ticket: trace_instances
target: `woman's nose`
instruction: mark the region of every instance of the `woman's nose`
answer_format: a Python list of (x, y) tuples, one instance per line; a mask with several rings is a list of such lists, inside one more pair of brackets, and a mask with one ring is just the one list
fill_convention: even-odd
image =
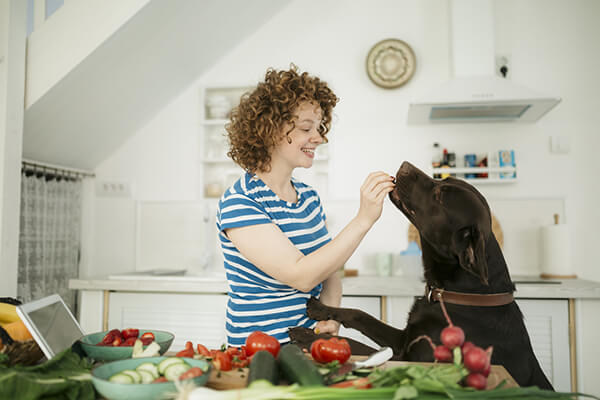
[(318, 143), (319, 144), (323, 143), (323, 138), (316, 128), (313, 132), (313, 133), (310, 140), (314, 143)]

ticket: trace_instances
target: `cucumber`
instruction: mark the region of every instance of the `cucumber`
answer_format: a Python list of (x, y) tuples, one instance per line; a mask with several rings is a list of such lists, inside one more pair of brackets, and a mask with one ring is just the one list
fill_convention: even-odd
[(145, 384), (147, 383), (151, 383), (153, 382), (155, 378), (152, 373), (147, 370), (142, 370), (144, 369), (140, 370), (137, 370), (142, 379), (141, 378), (141, 383)]
[(302, 386), (323, 386), (324, 384), (323, 379), (316, 365), (306, 357), (300, 348), (294, 344), (287, 344), (282, 346), (279, 352), (278, 359), (280, 368), (283, 375), (290, 383), (298, 383)]
[(136, 371), (132, 370), (124, 370), (119, 374), (124, 374), (129, 376), (133, 379), (133, 383), (137, 384), (142, 382), (142, 378), (140, 374)]
[(257, 380), (265, 379), (275, 386), (279, 383), (279, 371), (277, 367), (277, 362), (271, 353), (267, 351), (262, 350), (255, 353), (252, 358), (250, 365), (247, 383), (248, 385)]
[(129, 375), (121, 373), (117, 373), (117, 374), (111, 376), (109, 379), (110, 382), (124, 384), (133, 384), (134, 382), (133, 378)]
[(163, 375), (164, 375), (166, 369), (172, 364), (180, 363), (184, 363), (184, 360), (178, 357), (170, 357), (161, 361), (158, 365), (158, 372)]
[(170, 381), (174, 381), (178, 379), (180, 375), (181, 375), (191, 368), (187, 363), (183, 362), (184, 363), (173, 363), (166, 368), (164, 374), (165, 378)]
[(147, 372), (151, 373), (154, 378), (155, 379), (159, 377), (160, 376), (157, 365), (156, 364), (149, 362), (145, 362), (136, 367), (136, 371), (140, 372), (143, 370), (147, 371)]

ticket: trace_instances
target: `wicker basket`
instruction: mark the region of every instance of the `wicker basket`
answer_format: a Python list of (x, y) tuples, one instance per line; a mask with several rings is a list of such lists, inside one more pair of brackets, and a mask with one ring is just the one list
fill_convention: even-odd
[(0, 352), (0, 353), (9, 355), (9, 367), (16, 364), (27, 365), (33, 365), (38, 363), (44, 356), (38, 345), (33, 339), (31, 339), (24, 341), (15, 341), (9, 345), (5, 345)]

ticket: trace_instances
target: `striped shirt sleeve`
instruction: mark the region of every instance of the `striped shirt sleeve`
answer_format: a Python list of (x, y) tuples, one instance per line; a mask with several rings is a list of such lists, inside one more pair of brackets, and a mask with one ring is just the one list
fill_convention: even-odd
[(230, 193), (223, 198), (219, 203), (219, 207), (217, 217), (217, 223), (218, 229), (222, 232), (227, 229), (246, 226), (273, 223), (271, 219), (260, 204), (246, 195), (238, 193)]

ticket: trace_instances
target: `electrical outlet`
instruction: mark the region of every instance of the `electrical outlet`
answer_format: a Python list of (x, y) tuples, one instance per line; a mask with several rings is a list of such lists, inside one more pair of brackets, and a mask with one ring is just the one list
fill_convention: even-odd
[(510, 55), (505, 54), (501, 55), (496, 55), (496, 66), (495, 71), (498, 76), (502, 78), (510, 78), (511, 72), (511, 64)]
[(550, 137), (550, 151), (553, 153), (562, 154), (566, 154), (570, 152), (570, 139), (566, 136), (554, 135)]
[(128, 198), (132, 196), (131, 184), (129, 182), (115, 181), (98, 181), (96, 185), (96, 195), (99, 197), (111, 197)]

